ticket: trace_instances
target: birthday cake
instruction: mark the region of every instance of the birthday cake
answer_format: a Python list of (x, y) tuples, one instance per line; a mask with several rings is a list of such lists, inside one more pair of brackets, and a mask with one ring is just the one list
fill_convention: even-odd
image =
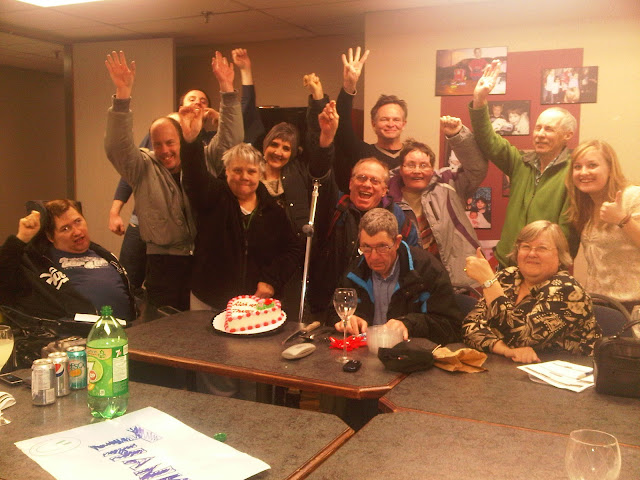
[(269, 326), (277, 323), (283, 320), (283, 314), (280, 301), (272, 298), (264, 299), (250, 295), (242, 295), (229, 300), (225, 313), (224, 330), (229, 333), (244, 332)]

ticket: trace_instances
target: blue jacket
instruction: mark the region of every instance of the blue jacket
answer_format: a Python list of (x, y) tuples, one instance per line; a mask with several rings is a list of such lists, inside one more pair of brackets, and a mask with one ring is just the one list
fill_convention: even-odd
[[(402, 321), (408, 329), (410, 337), (425, 337), (432, 341), (443, 345), (460, 341), (461, 333), (462, 315), (456, 304), (452, 287), (446, 271), (440, 262), (432, 255), (419, 247), (411, 247), (403, 241), (397, 251), (400, 270), (399, 277), (387, 311), (387, 320), (394, 319)], [(364, 256), (360, 256), (351, 263), (347, 273), (340, 283), (340, 287), (355, 288), (358, 296), (358, 306), (355, 314), (372, 324), (375, 300), (373, 290), (372, 272), (366, 262)], [(338, 315), (334, 315), (333, 323), (339, 321)]]

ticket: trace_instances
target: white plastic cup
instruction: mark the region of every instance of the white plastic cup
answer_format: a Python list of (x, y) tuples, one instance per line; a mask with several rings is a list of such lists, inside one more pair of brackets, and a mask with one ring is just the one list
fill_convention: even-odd
[(403, 341), (403, 336), (401, 330), (392, 329), (384, 325), (375, 325), (367, 327), (367, 344), (370, 352), (377, 356), (379, 347), (386, 348), (390, 348)]

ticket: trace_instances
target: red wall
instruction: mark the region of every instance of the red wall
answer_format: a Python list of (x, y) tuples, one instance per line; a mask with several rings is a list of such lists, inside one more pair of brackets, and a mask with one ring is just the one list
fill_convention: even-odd
[[(511, 143), (520, 149), (527, 150), (532, 150), (532, 132), (538, 115), (549, 106), (540, 105), (542, 70), (546, 68), (553, 68), (582, 66), (583, 54), (583, 48), (575, 49), (523, 52), (509, 52), (507, 56), (507, 93), (503, 95), (491, 95), (488, 101), (530, 100), (530, 134), (522, 136), (505, 136)], [(502, 197), (502, 172), (490, 163), (488, 174), (481, 186), (487, 186), (492, 188), (492, 229), (477, 229), (476, 232), (480, 240), (495, 240), (499, 239), (504, 221), (508, 197)], [(442, 96), (441, 101), (441, 114), (460, 117), (465, 125), (470, 126), (470, 120), (468, 110), (468, 104), (472, 101), (472, 96)], [(570, 111), (580, 123), (580, 104), (561, 104), (560, 106)], [(441, 167), (446, 163), (444, 158), (446, 150), (444, 135), (441, 137)], [(570, 148), (574, 148), (579, 142), (579, 129), (569, 144)]]

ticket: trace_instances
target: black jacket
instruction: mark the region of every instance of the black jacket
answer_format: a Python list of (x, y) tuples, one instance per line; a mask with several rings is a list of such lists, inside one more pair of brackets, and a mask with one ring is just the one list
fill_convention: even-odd
[(271, 197), (265, 187), (260, 182), (257, 189), (258, 207), (246, 231), (243, 222), (243, 217), (238, 200), (228, 186), (226, 179), (215, 178), (206, 171), (203, 149), (196, 144), (183, 144), (181, 148), (183, 183), (196, 217), (197, 233), (195, 241), (194, 265), (191, 284), (191, 289), (198, 299), (213, 307), (224, 309), (229, 299), (242, 294), (254, 294), (259, 281), (273, 286), (278, 296), (282, 288), (301, 262), (303, 251), (302, 243), (298, 240), (285, 212)]
[[(431, 254), (418, 247), (410, 247), (403, 241), (398, 250), (399, 265), (400, 269), (397, 288), (391, 297), (386, 320), (393, 319), (401, 320), (407, 327), (410, 337), (424, 337), (442, 345), (461, 341), (461, 333), (462, 315), (456, 304), (452, 287), (447, 272), (439, 261)], [(355, 288), (358, 296), (358, 305), (355, 314), (371, 324), (374, 316), (374, 301), (372, 275), (363, 255), (352, 262), (348, 271), (340, 284), (341, 287)], [(332, 317), (333, 323), (339, 321), (339, 317), (335, 313)]]
[[(58, 269), (48, 257), (46, 251), (49, 245), (45, 242), (37, 243), (37, 238), (26, 244), (12, 234), (0, 248), (0, 304), (9, 306), (29, 315), (50, 319), (73, 318), (76, 313), (99, 314), (98, 310), (90, 301), (71, 286), (69, 282), (58, 282), (56, 273)], [(114, 255), (99, 245), (92, 242), (89, 248), (108, 261), (119, 273), (129, 295), (131, 319), (135, 319), (135, 305), (129, 282), (124, 269)]]

